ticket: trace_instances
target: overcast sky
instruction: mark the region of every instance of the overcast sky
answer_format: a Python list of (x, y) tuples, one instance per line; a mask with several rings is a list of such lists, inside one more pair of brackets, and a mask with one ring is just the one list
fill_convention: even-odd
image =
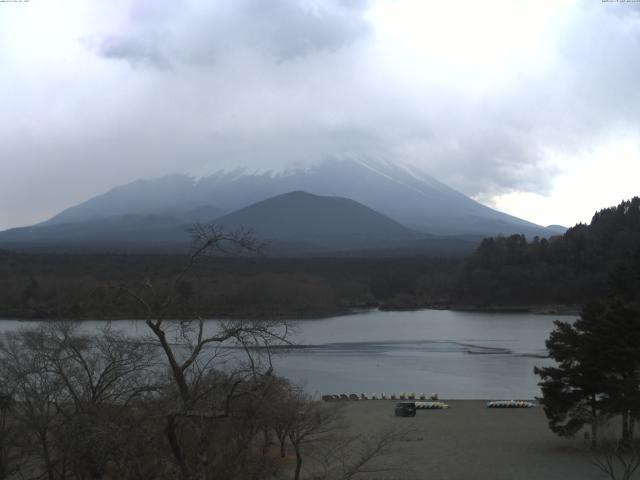
[(347, 155), (390, 159), (419, 165), (438, 179), (488, 205), (541, 224), (571, 224), (589, 220), (595, 210), (640, 193), (640, 3), (588, 0), (511, 1), (501, 0), (218, 0), (31, 0), (27, 2), (0, 2), (0, 229), (35, 223), (121, 183), (173, 173), (204, 174), (237, 165), (270, 168)]

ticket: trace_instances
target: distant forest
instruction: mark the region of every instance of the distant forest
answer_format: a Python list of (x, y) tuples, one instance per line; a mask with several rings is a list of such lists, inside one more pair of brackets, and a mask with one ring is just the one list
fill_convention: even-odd
[[(421, 258), (339, 258), (296, 259), (274, 258), (232, 258), (212, 257), (197, 266), (192, 275), (177, 286), (180, 298), (169, 315), (178, 318), (194, 316), (238, 318), (275, 317), (315, 317), (347, 312), (352, 309), (383, 306), (388, 303), (406, 308), (446, 303), (460, 268), (461, 260)], [(166, 290), (186, 260), (183, 256), (149, 255), (84, 255), (18, 254), (3, 252), (0, 257), (0, 316), (7, 318), (141, 318), (144, 313), (131, 299), (118, 293), (117, 286), (122, 283), (139, 289), (148, 278), (156, 289)]]
[(601, 210), (594, 215), (589, 225), (579, 224), (569, 230), (562, 236), (527, 241), (524, 236), (518, 235), (485, 239), (471, 257), (465, 262), (452, 295), (456, 303), (467, 305), (492, 306), (562, 304), (579, 304), (590, 299), (605, 296), (612, 290), (636, 302), (640, 297), (640, 198), (635, 197), (617, 206)]
[[(636, 198), (597, 212), (589, 225), (580, 224), (568, 230), (563, 236), (527, 239), (521, 235), (485, 239), (474, 253), (466, 259), (416, 257), (398, 258), (281, 258), (212, 257), (197, 265), (190, 277), (181, 281), (178, 289), (180, 298), (169, 314), (175, 318), (188, 318), (193, 316), (238, 318), (279, 317), (299, 318), (325, 316), (361, 308), (406, 309), (429, 307), (543, 309), (549, 306), (578, 305), (591, 298), (606, 295), (612, 287), (630, 300), (638, 301), (640, 296), (640, 198)], [(117, 285), (142, 287), (148, 279), (155, 289), (166, 289), (185, 261), (185, 257), (164, 255), (79, 255), (29, 254), (0, 251), (0, 316), (7, 318), (141, 318), (144, 314), (134, 302), (118, 293)]]

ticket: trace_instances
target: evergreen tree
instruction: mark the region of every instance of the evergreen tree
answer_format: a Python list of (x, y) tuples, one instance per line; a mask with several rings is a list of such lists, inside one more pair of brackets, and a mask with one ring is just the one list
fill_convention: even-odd
[(621, 437), (623, 444), (628, 445), (633, 438), (635, 420), (640, 417), (640, 311), (637, 307), (619, 300), (611, 300), (606, 304), (605, 311), (600, 315), (589, 320), (595, 324), (594, 333), (600, 344), (602, 363), (601, 367), (606, 377), (604, 385), (608, 398), (606, 409), (612, 415), (617, 414), (622, 417), (622, 433)]
[[(540, 384), (543, 396), (542, 403), (552, 431), (561, 436), (572, 436), (586, 425), (591, 425), (592, 435), (592, 445), (595, 446), (597, 441), (597, 427), (601, 417), (604, 413), (603, 408), (606, 402), (603, 386), (605, 377), (601, 371), (599, 357), (600, 352), (597, 338), (584, 330), (579, 320), (574, 324), (556, 321), (555, 328), (546, 343), (551, 358), (557, 362), (557, 366), (537, 368), (533, 371), (542, 378)], [(590, 305), (583, 310), (583, 317), (590, 309), (597, 309), (599, 305)]]
[(580, 317), (575, 323), (558, 322), (546, 343), (551, 358), (558, 364), (552, 367), (536, 368), (535, 373), (541, 376), (542, 402), (551, 430), (562, 436), (571, 436), (587, 424), (591, 425), (593, 446), (597, 441), (597, 426), (600, 421), (615, 415), (622, 416), (622, 440), (626, 445), (632, 440), (635, 420), (640, 417), (640, 311), (632, 305), (616, 300), (589, 303), (583, 307)]

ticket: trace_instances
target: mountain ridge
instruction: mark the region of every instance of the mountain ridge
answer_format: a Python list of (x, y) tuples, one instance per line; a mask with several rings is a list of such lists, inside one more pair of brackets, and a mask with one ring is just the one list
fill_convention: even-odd
[(250, 171), (246, 168), (218, 171), (198, 179), (184, 175), (170, 175), (154, 180), (140, 180), (111, 189), (107, 192), (65, 210), (43, 223), (52, 224), (122, 213), (161, 214), (165, 211), (186, 211), (201, 205), (213, 205), (223, 213), (229, 213), (257, 202), (288, 192), (301, 190), (316, 195), (345, 197), (363, 204), (411, 229), (438, 235), (488, 235), (522, 233), (531, 236), (546, 236), (562, 233), (492, 209), (473, 200), (432, 177), (414, 166), (368, 159), (331, 159), (312, 166), (281, 171)]
[[(471, 252), (479, 242), (481, 238), (454, 238), (438, 237), (414, 231), (366, 206), (347, 198), (315, 195), (300, 191), (293, 191), (261, 201), (215, 219), (215, 223), (230, 232), (242, 229), (254, 230), (256, 240), (267, 245), (265, 253), (280, 256), (379, 256), (420, 255), (457, 256)], [(17, 228), (0, 233), (0, 246), (14, 250), (65, 253), (89, 253), (112, 252), (137, 253), (186, 253), (191, 245), (190, 224), (174, 217), (157, 215), (125, 214), (82, 221)]]

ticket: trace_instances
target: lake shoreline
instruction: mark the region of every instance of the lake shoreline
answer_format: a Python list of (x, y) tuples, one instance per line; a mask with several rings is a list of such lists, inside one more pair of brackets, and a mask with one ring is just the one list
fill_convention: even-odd
[[(249, 313), (223, 313), (202, 315), (201, 318), (208, 319), (233, 320), (316, 320), (335, 317), (355, 315), (370, 312), (414, 312), (428, 310), (433, 310), (457, 312), (499, 313), (527, 313), (545, 315), (578, 316), (580, 312), (580, 307), (576, 305), (563, 305), (559, 304), (549, 305), (492, 306), (428, 304), (417, 306), (405, 307), (387, 304), (381, 304), (377, 306), (325, 310), (314, 312), (303, 312)], [(146, 317), (133, 315), (109, 316), (94, 315), (71, 317), (59, 317), (42, 312), (37, 314), (13, 313), (0, 313), (0, 321), (7, 320), (34, 321), (50, 320), (75, 321), (97, 320), (110, 321), (137, 320), (144, 321)], [(195, 318), (176, 316), (171, 320), (190, 320)]]

